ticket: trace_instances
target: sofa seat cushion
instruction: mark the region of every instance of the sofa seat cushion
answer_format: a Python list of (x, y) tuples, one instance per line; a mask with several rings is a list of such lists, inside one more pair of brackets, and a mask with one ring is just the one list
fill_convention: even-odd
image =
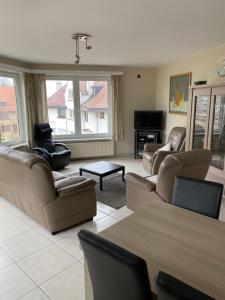
[(145, 177), (147, 180), (156, 185), (157, 179), (157, 175), (152, 175), (154, 176)]
[(52, 172), (52, 176), (53, 174), (54, 181), (56, 181), (66, 178), (66, 176), (59, 172), (53, 171)]

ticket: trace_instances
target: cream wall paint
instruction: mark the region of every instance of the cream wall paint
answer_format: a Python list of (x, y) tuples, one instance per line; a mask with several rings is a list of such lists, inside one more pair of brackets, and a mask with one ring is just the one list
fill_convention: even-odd
[[(153, 68), (124, 68), (123, 70), (124, 74), (122, 78), (121, 87), (121, 96), (123, 103), (123, 110), (124, 132), (124, 140), (116, 143), (115, 148), (116, 154), (122, 154), (133, 153), (134, 149), (134, 121), (133, 117), (134, 113), (134, 110), (149, 110), (154, 109), (155, 105), (155, 97), (156, 75), (156, 70)], [(137, 74), (141, 74), (141, 78), (137, 78)]]
[(224, 45), (193, 56), (189, 57), (184, 60), (171, 64), (163, 66), (157, 68), (156, 73), (156, 99), (155, 108), (166, 111), (165, 134), (166, 140), (171, 129), (175, 126), (186, 126), (187, 119), (187, 115), (169, 114), (169, 84), (170, 76), (176, 74), (188, 72), (192, 72), (192, 82), (199, 80), (207, 80), (209, 83), (221, 81), (225, 81), (225, 79), (220, 79), (215, 73), (215, 66), (218, 61), (223, 57), (225, 57), (225, 45)]

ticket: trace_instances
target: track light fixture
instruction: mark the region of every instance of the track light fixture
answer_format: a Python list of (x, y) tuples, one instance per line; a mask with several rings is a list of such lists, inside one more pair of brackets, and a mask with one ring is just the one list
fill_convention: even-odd
[(87, 50), (91, 50), (92, 48), (92, 46), (88, 45), (88, 39), (92, 38), (91, 37), (90, 35), (83, 33), (74, 33), (73, 32), (72, 37), (75, 41), (75, 51), (76, 49), (75, 57), (75, 61), (74, 61), (77, 65), (80, 61), (79, 46), (79, 42), (81, 41), (85, 42), (85, 46)]

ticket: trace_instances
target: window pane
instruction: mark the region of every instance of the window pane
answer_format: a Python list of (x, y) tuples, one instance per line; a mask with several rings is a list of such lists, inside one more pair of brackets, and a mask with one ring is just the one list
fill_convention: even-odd
[(225, 96), (215, 96), (214, 103), (214, 113), (212, 133), (211, 147), (213, 154), (211, 165), (222, 170), (224, 169), (225, 146)]
[(81, 118), (81, 128), (82, 134), (103, 134), (109, 132), (108, 119), (109, 115), (108, 96), (108, 81), (79, 81), (80, 98)]
[(193, 139), (193, 143), (192, 148), (195, 149), (203, 149), (204, 147), (205, 136), (206, 132), (207, 122), (207, 113), (209, 98), (208, 96), (198, 96), (196, 97), (195, 108), (195, 115), (194, 126)]
[(17, 109), (16, 91), (15, 86), (15, 81), (13, 78), (2, 76), (0, 76), (0, 142), (3, 143), (9, 142), (20, 139), (20, 134), (18, 118)]
[(52, 127), (54, 135), (74, 135), (75, 133), (74, 105), (73, 81), (57, 80), (46, 80), (46, 84), (48, 103), (48, 113), (50, 126)]

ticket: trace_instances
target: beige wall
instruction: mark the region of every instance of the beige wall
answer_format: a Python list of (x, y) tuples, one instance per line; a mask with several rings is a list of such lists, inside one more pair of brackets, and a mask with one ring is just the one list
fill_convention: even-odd
[(156, 102), (155, 109), (165, 110), (166, 114), (165, 134), (167, 139), (170, 130), (175, 126), (186, 126), (186, 115), (171, 114), (167, 111), (169, 111), (169, 80), (171, 75), (187, 72), (192, 72), (192, 82), (199, 80), (206, 80), (210, 83), (220, 81), (222, 80), (215, 75), (215, 66), (218, 61), (223, 57), (225, 57), (225, 46), (217, 47), (218, 48), (211, 49), (203, 53), (189, 57), (184, 60), (180, 61), (157, 68), (156, 75)]
[[(123, 101), (123, 109), (124, 131), (124, 141), (116, 143), (116, 153), (118, 154), (133, 153), (134, 149), (134, 119), (133, 121), (134, 110), (149, 110), (154, 109), (155, 103), (156, 70), (152, 68), (124, 68), (123, 70), (124, 74), (122, 79), (121, 90), (121, 97)], [(141, 74), (141, 78), (137, 78), (137, 74)]]

